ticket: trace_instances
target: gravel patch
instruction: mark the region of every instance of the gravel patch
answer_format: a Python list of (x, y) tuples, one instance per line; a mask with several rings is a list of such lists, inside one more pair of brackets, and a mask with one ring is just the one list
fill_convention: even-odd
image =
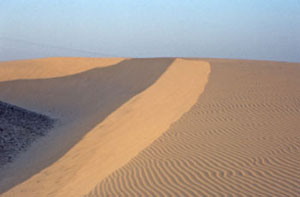
[(6, 164), (13, 161), (17, 154), (21, 152), (26, 150), (31, 144), (41, 136), (45, 136), (47, 133), (54, 125), (55, 120), (50, 118), (50, 117), (33, 112), (27, 110), (10, 104), (6, 103), (0, 101), (0, 168)]

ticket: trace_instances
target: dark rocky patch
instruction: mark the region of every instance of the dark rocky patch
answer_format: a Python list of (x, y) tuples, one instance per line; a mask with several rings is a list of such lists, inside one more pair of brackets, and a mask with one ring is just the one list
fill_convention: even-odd
[(17, 154), (27, 149), (35, 140), (44, 135), (53, 127), (55, 120), (52, 119), (44, 115), (29, 111), (19, 107), (6, 103), (0, 101), (0, 168), (6, 164), (13, 161)]

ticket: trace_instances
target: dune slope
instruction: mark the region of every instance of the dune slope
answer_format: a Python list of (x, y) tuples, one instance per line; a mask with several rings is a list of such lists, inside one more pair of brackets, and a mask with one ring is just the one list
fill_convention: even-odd
[[(72, 147), (88, 132), (96, 125), (103, 120), (111, 113), (138, 93), (145, 89), (158, 79), (158, 78), (168, 67), (174, 60), (168, 59), (154, 60), (148, 59), (136, 60), (125, 60), (118, 64), (103, 68), (97, 67), (83, 72), (56, 78), (16, 80), (0, 83), (0, 100), (11, 103), (29, 110), (48, 115), (58, 120), (56, 129), (52, 129), (46, 138), (42, 138), (31, 146), (27, 152), (20, 155), (15, 162), (0, 171), (0, 188), (2, 192), (19, 183), (27, 179), (49, 165), (56, 161)], [(23, 75), (24, 70), (15, 70), (16, 75)], [(48, 67), (52, 66), (52, 61), (49, 61)], [(45, 75), (49, 71), (45, 68)], [(68, 71), (68, 65), (64, 68)], [(49, 73), (53, 74), (50, 68)], [(35, 66), (31, 68), (35, 71)], [(44, 67), (45, 60), (42, 65)]]
[(14, 103), (27, 108), (50, 114), (61, 121), (60, 125), (46, 137), (33, 145), (30, 150), (20, 156), (16, 161), (1, 172), (0, 188), (2, 189), (2, 196), (81, 196), (87, 193), (102, 179), (125, 164), (150, 144), (166, 130), (170, 124), (180, 118), (183, 113), (187, 112), (196, 101), (203, 90), (207, 81), (210, 70), (209, 63), (197, 60), (169, 59), (133, 59), (123, 61), (116, 65), (104, 68), (98, 68), (69, 76), (48, 79), (20, 80), (0, 83), (0, 99)]
[(211, 65), (211, 74), (205, 90), (191, 110), (175, 123), (160, 137), (123, 167), (117, 170), (100, 182), (95, 187), (87, 196), (300, 196), (300, 141), (299, 134), (300, 124), (299, 120), (300, 114), (300, 64), (251, 61), (215, 60), (208, 60)]

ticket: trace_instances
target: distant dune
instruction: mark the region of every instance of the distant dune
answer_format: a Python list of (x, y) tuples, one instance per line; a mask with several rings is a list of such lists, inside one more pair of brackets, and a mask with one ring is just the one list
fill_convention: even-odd
[(18, 154), (14, 161), (0, 168), (0, 196), (170, 196), (300, 196), (300, 68), (300, 64), (261, 61), (206, 59), (155, 58), (151, 59), (101, 58), (46, 58), (44, 59), (0, 62), (0, 100), (53, 118), (58, 121), (47, 135), (39, 138), (25, 151)]
[(25, 79), (36, 79), (47, 78), (60, 77), (78, 73), (89, 70), (95, 68), (110, 66), (119, 63), (126, 58), (42, 58), (40, 59), (20, 60), (14, 61), (0, 62), (0, 81), (16, 80)]

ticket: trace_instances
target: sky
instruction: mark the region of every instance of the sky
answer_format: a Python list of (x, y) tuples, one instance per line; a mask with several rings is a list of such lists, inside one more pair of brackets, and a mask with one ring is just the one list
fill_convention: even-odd
[(300, 0), (162, 0), (17, 0), (0, 0), (0, 61), (46, 57), (69, 56), (94, 57), (200, 57), (270, 60), (293, 62), (300, 62)]

